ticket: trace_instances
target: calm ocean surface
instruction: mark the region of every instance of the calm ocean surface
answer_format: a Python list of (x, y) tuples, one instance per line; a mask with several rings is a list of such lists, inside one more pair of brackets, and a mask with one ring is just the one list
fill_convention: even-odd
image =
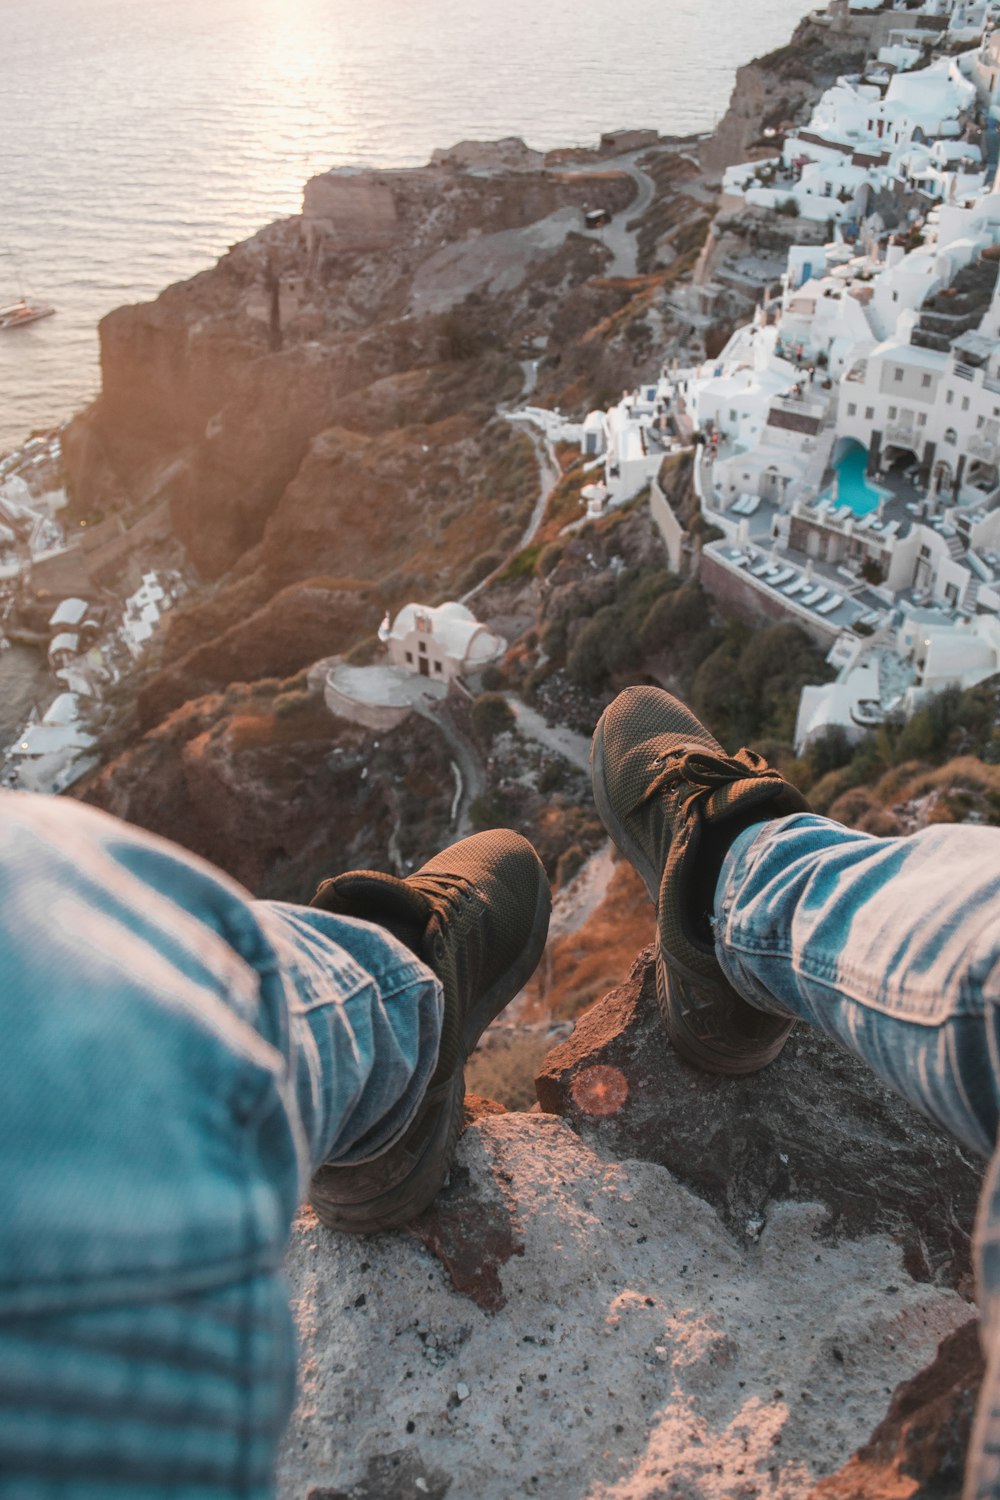
[(537, 148), (596, 141), (602, 129), (642, 125), (678, 133), (710, 129), (727, 104), (736, 66), (784, 41), (815, 0), (666, 0), (631, 8), (613, 0), (215, 0), (0, 0), (3, 65), (0, 90), (0, 302), (22, 293), (57, 305), (56, 317), (0, 337), (0, 452), (71, 413), (94, 394), (98, 385), (97, 320), (121, 303), (141, 300), (209, 265), (226, 248), (275, 218), (298, 211), (304, 179), (335, 164), (410, 165), (463, 138), (520, 134)]

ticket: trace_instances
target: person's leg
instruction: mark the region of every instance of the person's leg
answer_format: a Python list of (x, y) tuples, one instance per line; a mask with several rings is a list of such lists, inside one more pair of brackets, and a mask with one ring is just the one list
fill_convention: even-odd
[(716, 893), (715, 950), (724, 975), (747, 1001), (759, 1009), (797, 1017), (832, 1036), (865, 1061), (896, 1090), (981, 1155), (989, 1156), (996, 1142), (1000, 1102), (1000, 829), (939, 824), (907, 838), (878, 839), (808, 813), (768, 822), (740, 833), (726, 856)]
[[(0, 795), (0, 1457), (0, 1496), (32, 1497), (184, 1494), (185, 1498), (268, 1495), (274, 1458), (294, 1388), (294, 1339), (280, 1270), (290, 1223), (311, 1172), (331, 1161), (342, 1185), (368, 1180), (368, 1162), (392, 1163), (391, 1207), (413, 1206), (413, 1193), (399, 1200), (412, 1162), (419, 1166), (421, 1192), (437, 1187), (447, 1168), (461, 1067), (489, 1008), (540, 952), (549, 911), (543, 873), (530, 846), (512, 834), (480, 835), (434, 868), (435, 903), (421, 893), (420, 911), (433, 916), (426, 961), (367, 905), (378, 925), (341, 912), (257, 902), (204, 862), (90, 809), (65, 801), (6, 793)], [(497, 973), (498, 942), (489, 942), (494, 905), (514, 962)], [(449, 1129), (434, 1134), (435, 1088), (448, 1091)], [(531, 899), (534, 922), (521, 922), (512, 884)], [(464, 871), (461, 892), (445, 872), (454, 864)], [(391, 882), (412, 905), (415, 885)], [(435, 1148), (434, 1173), (427, 1173), (427, 1138)]]
[[(717, 1072), (751, 1071), (777, 1056), (792, 1018), (801, 1019), (835, 1037), (913, 1103), (983, 1156), (995, 1151), (1000, 1104), (1000, 829), (939, 826), (907, 839), (877, 839), (787, 805), (781, 777), (745, 749), (730, 757), (684, 705), (659, 689), (627, 689), (605, 713), (594, 738), (594, 791), (608, 831), (644, 878), (658, 912), (657, 989), (668, 1033), (687, 1060)], [(981, 1200), (976, 1236), (978, 1283), (988, 1364), (967, 1471), (967, 1500), (1000, 1496), (1000, 1159), (995, 1155)], [(778, 1029), (766, 1034), (756, 1029), (765, 1019)]]
[(89, 809), (62, 800), (0, 793), (0, 1456), (0, 1494), (31, 1500), (36, 1495), (265, 1495), (294, 1385), (294, 1340), (280, 1268), (288, 1231), (310, 1171), (331, 1153), (345, 1158), (403, 1131), (435, 1066), (441, 1013), (441, 985), (422, 962), (386, 932), (303, 909), (260, 906), (206, 864)]
[(718, 961), (729, 980), (753, 1006), (796, 1016), (841, 1042), (907, 1099), (982, 1156), (994, 1153), (981, 1196), (975, 1239), (978, 1293), (987, 1366), (968, 1458), (965, 1493), (969, 1500), (994, 1500), (1000, 1492), (1000, 1151), (996, 1151), (1000, 1090), (1000, 829), (940, 824), (907, 838), (881, 839), (854, 832), (823, 818), (803, 814), (749, 829), (736, 839), (725, 861), (717, 889), (715, 934)]

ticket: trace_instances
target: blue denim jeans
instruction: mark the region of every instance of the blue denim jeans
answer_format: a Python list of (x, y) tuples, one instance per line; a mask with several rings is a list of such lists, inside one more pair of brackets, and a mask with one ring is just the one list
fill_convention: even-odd
[(416, 956), (377, 927), (298, 906), (256, 902), (219, 872), (168, 844), (64, 799), (0, 791), (0, 1495), (11, 1500), (263, 1497), (272, 1494), (275, 1451), (294, 1398), (295, 1342), (281, 1267), (291, 1223), (312, 1170), (323, 1161), (358, 1162), (378, 1153), (408, 1126), (436, 1064), (442, 1009), (441, 986)]
[(716, 892), (715, 937), (719, 963), (735, 988), (756, 1008), (797, 1016), (842, 1043), (913, 1104), (991, 1162), (981, 1198), (975, 1239), (981, 1318), (988, 1365), (970, 1452), (965, 1493), (968, 1500), (1000, 1497), (1000, 1160), (996, 1149), (1000, 1104), (1000, 830), (970, 826), (938, 825), (908, 838), (878, 839), (815, 816), (799, 815), (745, 830), (729, 850)]

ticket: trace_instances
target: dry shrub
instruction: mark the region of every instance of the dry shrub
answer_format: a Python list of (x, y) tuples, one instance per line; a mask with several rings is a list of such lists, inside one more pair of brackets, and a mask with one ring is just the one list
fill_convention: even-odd
[(226, 731), (230, 750), (236, 751), (332, 739), (334, 734), (333, 720), (321, 697), (308, 692), (293, 691), (276, 695), (269, 710), (253, 706), (233, 716)]
[(630, 865), (622, 859), (616, 865), (603, 900), (577, 930), (550, 939), (538, 969), (526, 989), (523, 1014), (541, 1018), (572, 1019), (623, 982), (637, 953), (655, 939), (655, 916), (642, 882)]
[(544, 1031), (497, 1031), (489, 1034), (489, 1040), (474, 1053), (465, 1066), (466, 1091), (496, 1100), (512, 1110), (528, 1110), (536, 1101), (534, 1079), (539, 1071), (542, 1059), (555, 1043)]
[(905, 788), (919, 776), (931, 769), (924, 762), (917, 760), (909, 760), (887, 770), (879, 779), (875, 787), (875, 794), (882, 803), (888, 806), (904, 799), (906, 795)]
[(831, 808), (850, 786), (853, 771), (849, 765), (828, 772), (809, 788), (808, 799), (813, 810), (818, 813), (828, 815)]
[(248, 712), (236, 716), (230, 721), (228, 733), (229, 746), (234, 750), (254, 748), (271, 743), (274, 735), (275, 722), (273, 716), (269, 714)]
[[(896, 801), (908, 801), (923, 797), (934, 791), (941, 791), (947, 793), (971, 791), (1000, 798), (1000, 766), (990, 765), (974, 756), (961, 756), (936, 769), (922, 772), (903, 782), (896, 794)], [(882, 782), (877, 790), (881, 791)]]
[(882, 804), (871, 790), (859, 786), (842, 794), (829, 808), (828, 817), (852, 828), (882, 837), (896, 836), (903, 831), (898, 819)]

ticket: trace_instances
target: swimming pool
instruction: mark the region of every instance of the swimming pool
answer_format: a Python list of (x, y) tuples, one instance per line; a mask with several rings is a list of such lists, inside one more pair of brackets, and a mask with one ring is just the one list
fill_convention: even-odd
[(893, 492), (870, 484), (866, 475), (868, 456), (867, 451), (859, 445), (853, 444), (845, 452), (835, 466), (837, 477), (836, 484), (823, 492), (821, 499), (834, 500), (837, 505), (848, 505), (855, 516), (862, 517), (874, 511), (882, 500), (890, 498)]

